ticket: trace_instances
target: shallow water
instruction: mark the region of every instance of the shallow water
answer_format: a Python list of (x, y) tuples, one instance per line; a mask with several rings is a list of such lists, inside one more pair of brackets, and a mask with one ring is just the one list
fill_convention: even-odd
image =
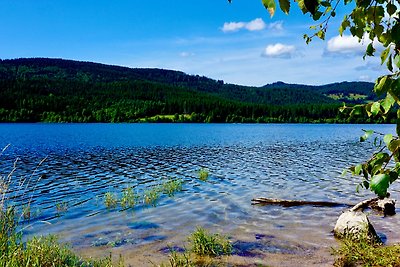
[[(198, 225), (229, 235), (240, 253), (250, 255), (254, 250), (272, 253), (306, 253), (320, 247), (331, 247), (335, 242), (331, 232), (338, 215), (344, 208), (298, 207), (285, 208), (273, 206), (251, 206), (251, 198), (260, 197), (316, 201), (331, 201), (345, 203), (355, 203), (372, 195), (367, 191), (355, 192), (358, 179), (348, 175), (341, 177), (342, 170), (348, 166), (366, 159), (373, 150), (372, 142), (358, 143), (361, 129), (375, 129), (381, 132), (394, 132), (394, 125), (323, 125), (301, 124), (236, 125), (230, 124), (0, 124), (0, 147), (12, 144), (1, 156), (1, 174), (5, 175), (11, 170), (13, 162), (19, 157), (10, 195), (15, 205), (21, 208), (30, 201), (32, 218), (24, 224), (27, 235), (55, 233), (78, 249), (109, 246), (130, 249), (143, 245), (165, 245), (184, 240)], [(179, 178), (184, 181), (183, 190), (172, 197), (162, 195), (155, 208), (141, 203), (133, 209), (106, 209), (102, 198), (106, 192), (121, 194), (121, 190), (129, 186), (140, 193), (170, 177)], [(400, 234), (393, 231), (400, 221), (398, 216), (383, 219), (378, 216), (371, 216), (378, 231), (386, 235), (388, 243), (400, 242)], [(205, 182), (198, 180), (199, 168), (209, 169), (209, 179)], [(65, 202), (68, 210), (61, 212), (57, 211), (56, 205)], [(396, 183), (391, 196), (399, 199), (399, 187)], [(43, 164), (36, 166), (46, 156)]]

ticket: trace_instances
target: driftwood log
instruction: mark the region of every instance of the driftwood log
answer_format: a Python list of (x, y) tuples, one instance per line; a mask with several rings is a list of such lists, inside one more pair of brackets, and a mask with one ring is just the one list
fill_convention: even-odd
[(367, 200), (361, 202), (355, 205), (344, 203), (325, 201), (315, 201), (293, 200), (285, 200), (269, 198), (261, 197), (259, 198), (252, 199), (252, 205), (279, 205), (284, 207), (305, 206), (305, 205), (319, 207), (352, 207), (349, 211), (362, 211), (367, 208), (370, 208), (379, 212), (381, 212), (385, 215), (395, 215), (395, 200), (387, 198), (382, 199), (378, 198), (374, 198)]
[(314, 201), (292, 200), (288, 200), (274, 199), (261, 197), (259, 198), (252, 199), (252, 204), (255, 205), (279, 205), (285, 207), (304, 206), (306, 205), (320, 207), (338, 207), (342, 206), (347, 207), (353, 206), (351, 205), (342, 203), (325, 201)]

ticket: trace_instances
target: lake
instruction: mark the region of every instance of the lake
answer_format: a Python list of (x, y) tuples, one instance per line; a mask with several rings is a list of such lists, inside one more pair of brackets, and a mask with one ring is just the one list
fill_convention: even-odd
[[(356, 185), (361, 179), (350, 175), (340, 176), (344, 168), (367, 159), (373, 149), (372, 142), (359, 143), (359, 138), (363, 133), (361, 129), (374, 129), (380, 132), (395, 132), (395, 125), (268, 124), (0, 124), (0, 148), (11, 144), (0, 157), (1, 175), (8, 175), (18, 157), (9, 198), (21, 210), (30, 202), (31, 218), (23, 223), (27, 235), (38, 234), (58, 234), (61, 241), (69, 242), (76, 250), (89, 255), (102, 255), (107, 251), (123, 255), (134, 263), (136, 254), (146, 261), (142, 264), (152, 266), (150, 261), (166, 255), (168, 246), (183, 248), (186, 244), (187, 236), (199, 226), (229, 236), (234, 244), (239, 258), (262, 260), (268, 254), (308, 257), (319, 255), (319, 264), (329, 260), (320, 255), (329, 255), (329, 248), (337, 244), (331, 232), (338, 216), (345, 207), (284, 207), (251, 205), (251, 199), (259, 197), (315, 201), (330, 201), (353, 204), (373, 196), (370, 192), (363, 190), (356, 194)], [(139, 195), (170, 178), (183, 180), (183, 190), (172, 196), (161, 194), (156, 207), (140, 202), (132, 209), (107, 208), (104, 203), (104, 196), (108, 191), (120, 197), (124, 188), (130, 187)], [(387, 243), (400, 242), (400, 234), (395, 230), (400, 222), (398, 216), (383, 218), (372, 214), (371, 219), (377, 231), (386, 236)], [(200, 181), (198, 171), (205, 168), (209, 174), (208, 181)], [(391, 192), (394, 198), (399, 199), (399, 187), (396, 183)], [(61, 204), (65, 209), (57, 209)]]

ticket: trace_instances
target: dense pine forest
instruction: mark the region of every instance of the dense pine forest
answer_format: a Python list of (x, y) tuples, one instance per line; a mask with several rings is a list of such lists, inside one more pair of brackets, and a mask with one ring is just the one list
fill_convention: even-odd
[(222, 81), (176, 71), (159, 69), (138, 69), (59, 59), (33, 58), (29, 59), (0, 60), (0, 122), (232, 122), (333, 122), (337, 123), (350, 122), (369, 122), (366, 117), (354, 118), (350, 121), (346, 116), (338, 111), (343, 102), (352, 105), (366, 102), (374, 99), (373, 84), (362, 82), (347, 82), (318, 86), (296, 85), (279, 82), (261, 87), (252, 87), (226, 84)]

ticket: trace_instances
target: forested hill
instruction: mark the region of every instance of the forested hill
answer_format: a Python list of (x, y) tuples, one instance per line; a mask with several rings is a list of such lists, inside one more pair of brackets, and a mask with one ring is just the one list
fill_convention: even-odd
[(260, 87), (252, 87), (226, 84), (222, 81), (176, 71), (159, 69), (130, 68), (93, 63), (59, 59), (31, 58), (27, 59), (0, 60), (0, 121), (22, 121), (33, 122), (40, 121), (63, 122), (123, 122), (156, 121), (229, 122), (343, 122), (344, 118), (336, 111), (343, 102), (352, 103), (362, 103), (373, 98), (372, 83), (349, 82), (318, 86), (293, 85), (280, 82)]

